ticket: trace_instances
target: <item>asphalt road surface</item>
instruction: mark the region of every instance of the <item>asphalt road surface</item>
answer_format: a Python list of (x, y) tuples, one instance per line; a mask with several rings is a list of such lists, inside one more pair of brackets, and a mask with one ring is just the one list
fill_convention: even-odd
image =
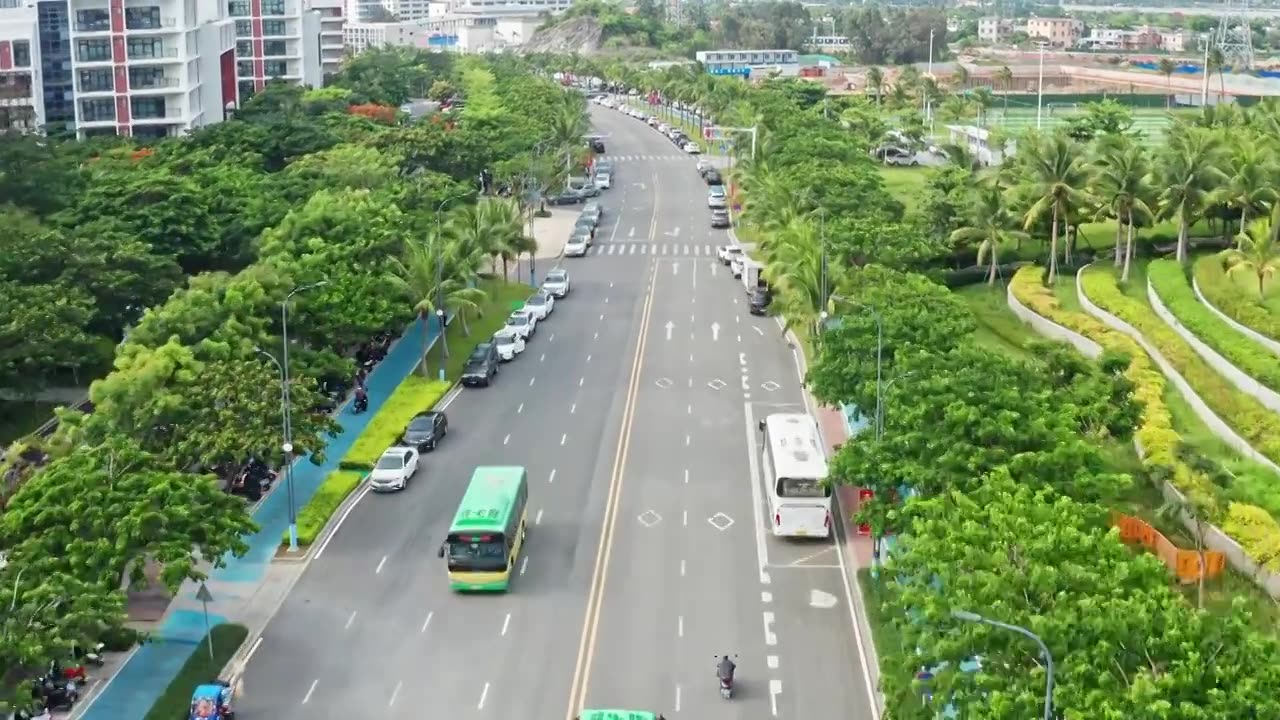
[[(265, 631), (248, 667), (238, 715), (247, 719), (304, 715), (311, 718), (567, 718), (583, 706), (652, 709), (673, 718), (810, 718), (823, 715), (874, 719), (837, 548), (830, 542), (796, 544), (765, 536), (755, 420), (770, 412), (804, 409), (795, 359), (774, 320), (749, 316), (745, 291), (706, 249), (728, 242), (724, 230), (711, 230), (703, 185), (692, 160), (643, 123), (611, 110), (593, 107), (593, 120), (616, 161), (614, 186), (602, 198), (606, 212), (595, 245), (656, 243), (674, 248), (666, 254), (609, 253), (565, 260), (573, 291), (542, 324), (522, 356), (504, 366), (492, 388), (463, 390), (449, 405), (450, 432), (403, 493), (362, 496), (312, 561)], [(460, 596), (450, 591), (438, 548), (475, 466), (523, 464), (530, 476), (530, 533), (509, 594)], [(737, 695), (726, 703), (717, 692), (715, 656), (738, 654)]]

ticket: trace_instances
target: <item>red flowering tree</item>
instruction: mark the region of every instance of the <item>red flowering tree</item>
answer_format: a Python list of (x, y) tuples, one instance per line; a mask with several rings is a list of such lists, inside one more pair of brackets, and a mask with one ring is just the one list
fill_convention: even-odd
[(397, 113), (397, 109), (392, 106), (374, 103), (352, 105), (348, 110), (351, 114), (363, 116), (384, 124), (390, 125), (396, 123)]

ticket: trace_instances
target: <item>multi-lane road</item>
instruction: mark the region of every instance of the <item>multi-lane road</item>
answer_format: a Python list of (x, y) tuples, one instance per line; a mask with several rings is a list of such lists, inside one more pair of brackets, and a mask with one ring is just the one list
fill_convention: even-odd
[[(362, 496), (323, 545), (263, 633), (247, 667), (240, 716), (338, 718), (568, 718), (582, 706), (648, 709), (675, 718), (810, 718), (822, 715), (876, 719), (862, 649), (869, 640), (856, 634), (841, 553), (834, 543), (784, 543), (766, 533), (755, 421), (771, 412), (805, 409), (796, 359), (774, 321), (749, 315), (745, 292), (709, 250), (728, 238), (709, 227), (705, 187), (689, 159), (643, 123), (611, 110), (593, 107), (593, 119), (616, 161), (614, 187), (602, 197), (606, 213), (592, 257), (564, 260), (573, 287), (518, 360), (505, 366), (493, 387), (459, 393), (448, 405), (451, 432), (402, 494)], [(525, 465), (530, 476), (529, 539), (509, 594), (459, 596), (450, 591), (438, 549), (474, 467), (493, 464)], [(737, 694), (728, 703), (718, 696), (714, 658), (724, 652), (738, 655)]]

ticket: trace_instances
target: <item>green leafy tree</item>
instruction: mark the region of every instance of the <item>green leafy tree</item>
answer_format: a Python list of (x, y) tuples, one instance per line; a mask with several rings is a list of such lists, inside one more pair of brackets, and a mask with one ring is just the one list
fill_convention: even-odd
[(999, 185), (977, 189), (975, 193), (976, 204), (972, 213), (973, 220), (971, 225), (957, 229), (949, 237), (953, 243), (977, 246), (977, 264), (988, 263), (987, 285), (994, 285), (999, 267), (999, 252), (1002, 246), (1012, 245), (1016, 247), (1027, 238), (1026, 233), (1019, 231), (1017, 219), (1006, 205), (1005, 192)]
[(62, 371), (74, 371), (81, 367), (100, 365), (109, 355), (109, 351), (87, 331), (92, 315), (93, 299), (81, 289), (60, 284), (44, 285), (2, 281), (0, 285), (0, 386), (23, 390), (40, 386)]
[(1238, 247), (1223, 254), (1224, 266), (1229, 274), (1250, 274), (1256, 282), (1259, 299), (1264, 296), (1267, 282), (1280, 268), (1280, 204), (1272, 210), (1270, 217), (1256, 220), (1248, 227), (1247, 231), (1237, 237)]

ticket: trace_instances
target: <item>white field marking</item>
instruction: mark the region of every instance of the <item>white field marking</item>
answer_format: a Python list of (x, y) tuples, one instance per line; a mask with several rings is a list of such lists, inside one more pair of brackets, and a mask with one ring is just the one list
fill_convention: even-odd
[(527, 569), (529, 557), (527, 554), (523, 559), (521, 565), (519, 573), (520, 575), (524, 575)]
[(349, 629), (352, 625), (357, 615), (357, 611), (352, 611), (343, 629)]
[(584, 383), (585, 379), (584, 377), (580, 377), (579, 384), (580, 387), (582, 387)]
[(550, 472), (548, 480), (549, 483), (554, 483), (554, 481), (556, 474), (556, 469), (554, 469)]
[(761, 591), (761, 601), (766, 604), (771, 603), (773, 598), (771, 593), (767, 591)]
[(774, 655), (769, 655), (766, 659), (767, 664), (768, 668), (772, 670), (776, 670), (779, 666), (779, 660), (778, 656)]
[(544, 362), (545, 360), (545, 353), (542, 353), (540, 356), (539, 362)]
[(567, 432), (566, 434), (562, 434), (562, 438), (560, 444), (562, 446), (566, 444), (567, 438)]
[(571, 415), (576, 413), (576, 403), (575, 403), (571, 405), (571, 409), (570, 411)]
[(355, 499), (344, 511), (338, 519), (334, 526), (317, 549), (314, 559), (318, 560), (322, 555), (330, 542), (337, 533), (349, 515), (359, 503), (371, 491), (371, 486), (366, 485), (360, 492)]
[(543, 514), (543, 509), (539, 509), (536, 515), (535, 520), (535, 525), (540, 525)]
[(592, 354), (588, 354), (586, 358), (586, 362), (590, 362), (592, 358)]
[(529, 385), (531, 387), (533, 386), (536, 380), (536, 377), (531, 377)]
[(309, 687), (300, 704), (307, 704), (318, 685), (318, 679), (314, 679)]
[(483, 688), (478, 702), (477, 709), (483, 709), (487, 696), (490, 687), (490, 683), (486, 682)]
[(675, 701), (674, 708), (675, 712), (679, 712), (681, 707), (681, 686), (677, 684), (676, 686)]
[(505, 445), (509, 443), (510, 438), (510, 434), (509, 434), (504, 437), (503, 445), (504, 444)]
[(781, 680), (770, 680), (770, 694), (771, 708), (773, 716), (776, 717), (778, 713), (777, 710), (777, 697), (782, 691), (782, 684)]
[(764, 334), (763, 330), (757, 326), (753, 325), (753, 329), (758, 335), (763, 336)]
[(518, 414), (522, 413), (523, 407), (523, 403), (520, 403), (517, 409), (517, 414)]
[(766, 645), (773, 646), (777, 644), (777, 637), (772, 628), (775, 618), (774, 613), (766, 611), (763, 614), (763, 620)]
[(388, 707), (393, 706), (397, 698), (402, 686), (402, 682), (397, 682), (397, 683), (389, 699), (388, 703)]
[(689, 480), (690, 474), (688, 469), (684, 469), (684, 480), (685, 484), (688, 484)]
[(501, 632), (501, 635), (505, 636), (509, 627), (510, 622), (511, 618), (511, 613), (507, 613), (505, 617)]
[(380, 574), (385, 565), (388, 557), (384, 555), (381, 559), (376, 568), (375, 574)]
[(678, 636), (683, 638), (684, 628), (683, 617), (682, 615), (678, 617)]
[(682, 559), (680, 563), (680, 574), (683, 578), (686, 574), (686, 561)]
[(434, 614), (431, 610), (427, 615), (420, 629), (420, 633), (425, 633), (429, 626), (432, 620)]
[(758, 459), (759, 455), (756, 435), (757, 431), (753, 415), (751, 403), (744, 403), (745, 413), (745, 427), (748, 439), (749, 459), (749, 480), (751, 488), (753, 512), (755, 523), (755, 532), (756, 546), (762, 584), (770, 584), (771, 580), (766, 570), (768, 563), (767, 547), (764, 539), (763, 497)]
[(555, 335), (553, 332), (548, 339), (548, 342), (553, 342), (555, 337)]

